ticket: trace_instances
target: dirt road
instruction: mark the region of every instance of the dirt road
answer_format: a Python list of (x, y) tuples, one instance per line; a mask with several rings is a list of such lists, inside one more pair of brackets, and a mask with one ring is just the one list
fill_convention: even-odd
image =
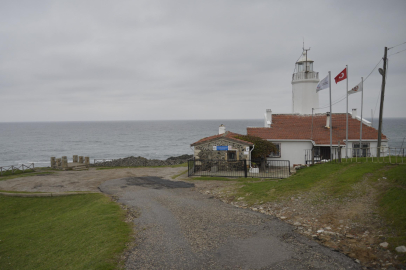
[(126, 269), (295, 269), (361, 269), (359, 265), (351, 259), (340, 253), (331, 250), (294, 232), (294, 227), (283, 222), (273, 217), (232, 206), (210, 196), (197, 192), (193, 182), (174, 181), (166, 180), (156, 177), (128, 177), (104, 182), (100, 187), (103, 192), (118, 197), (120, 202), (135, 210), (140, 216), (134, 220), (137, 233), (136, 246), (131, 250), (126, 263)]

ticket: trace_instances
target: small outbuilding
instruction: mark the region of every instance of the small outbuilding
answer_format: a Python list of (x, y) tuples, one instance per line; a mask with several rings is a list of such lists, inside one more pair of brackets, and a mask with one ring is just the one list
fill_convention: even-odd
[(254, 144), (250, 142), (244, 141), (237, 138), (241, 134), (234, 133), (229, 131), (225, 131), (225, 128), (222, 124), (219, 128), (219, 134), (212, 136), (204, 138), (190, 145), (194, 148), (194, 158), (202, 160), (251, 160), (251, 152), (253, 149)]

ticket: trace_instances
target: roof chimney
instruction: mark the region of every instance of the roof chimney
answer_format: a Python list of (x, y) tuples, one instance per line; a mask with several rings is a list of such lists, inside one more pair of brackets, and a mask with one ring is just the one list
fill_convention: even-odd
[(226, 130), (225, 126), (222, 124), (221, 124), (219, 128), (219, 134), (224, 134)]
[(330, 128), (330, 112), (327, 112), (326, 115), (327, 116), (326, 119), (326, 126), (324, 127), (329, 128)]
[(356, 109), (352, 109), (352, 118), (355, 119), (357, 115), (357, 109), (355, 108)]
[(266, 109), (264, 125), (264, 127), (271, 127), (272, 121), (272, 110), (270, 109)]

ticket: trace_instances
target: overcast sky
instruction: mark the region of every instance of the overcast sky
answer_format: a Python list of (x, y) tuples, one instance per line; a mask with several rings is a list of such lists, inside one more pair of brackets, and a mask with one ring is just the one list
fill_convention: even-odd
[[(406, 42), (406, 1), (240, 1), (236, 0), (172, 1), (100, 1), (42, 1), (0, 0), (0, 122), (29, 121), (212, 119), (261, 119), (267, 108), (276, 113), (290, 113), (292, 93), (291, 79), (295, 63), (301, 53), (304, 39), (306, 48), (311, 47), (308, 56), (314, 61), (314, 68), (322, 79), (331, 71), (334, 78), (348, 64), (350, 89), (359, 83), (362, 77), (366, 78), (383, 56), (385, 46), (390, 47)], [(386, 89), (384, 117), (406, 117), (406, 51), (393, 54), (406, 48), (404, 44), (389, 50), (389, 66)], [(364, 116), (370, 117), (372, 109), (376, 108), (375, 119), (379, 114), (379, 103), (376, 107), (381, 86), (381, 76), (376, 69), (364, 83)], [(346, 83), (333, 84), (333, 101), (345, 95)], [(349, 100), (349, 110), (360, 107), (361, 94), (353, 94)], [(320, 107), (328, 105), (328, 89), (319, 93)], [(333, 112), (345, 112), (345, 100), (333, 106)], [(327, 112), (327, 108), (317, 112)]]

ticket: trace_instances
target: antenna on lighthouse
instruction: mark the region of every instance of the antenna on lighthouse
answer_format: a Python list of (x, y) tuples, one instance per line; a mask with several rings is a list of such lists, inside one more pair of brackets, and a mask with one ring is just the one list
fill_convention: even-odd
[(303, 39), (303, 46), (302, 48), (304, 53), (305, 50), (306, 54), (305, 69), (305, 73), (308, 73), (309, 72), (308, 69), (307, 53), (308, 50), (310, 50), (310, 46), (309, 49), (305, 49), (304, 46), (304, 36)]

